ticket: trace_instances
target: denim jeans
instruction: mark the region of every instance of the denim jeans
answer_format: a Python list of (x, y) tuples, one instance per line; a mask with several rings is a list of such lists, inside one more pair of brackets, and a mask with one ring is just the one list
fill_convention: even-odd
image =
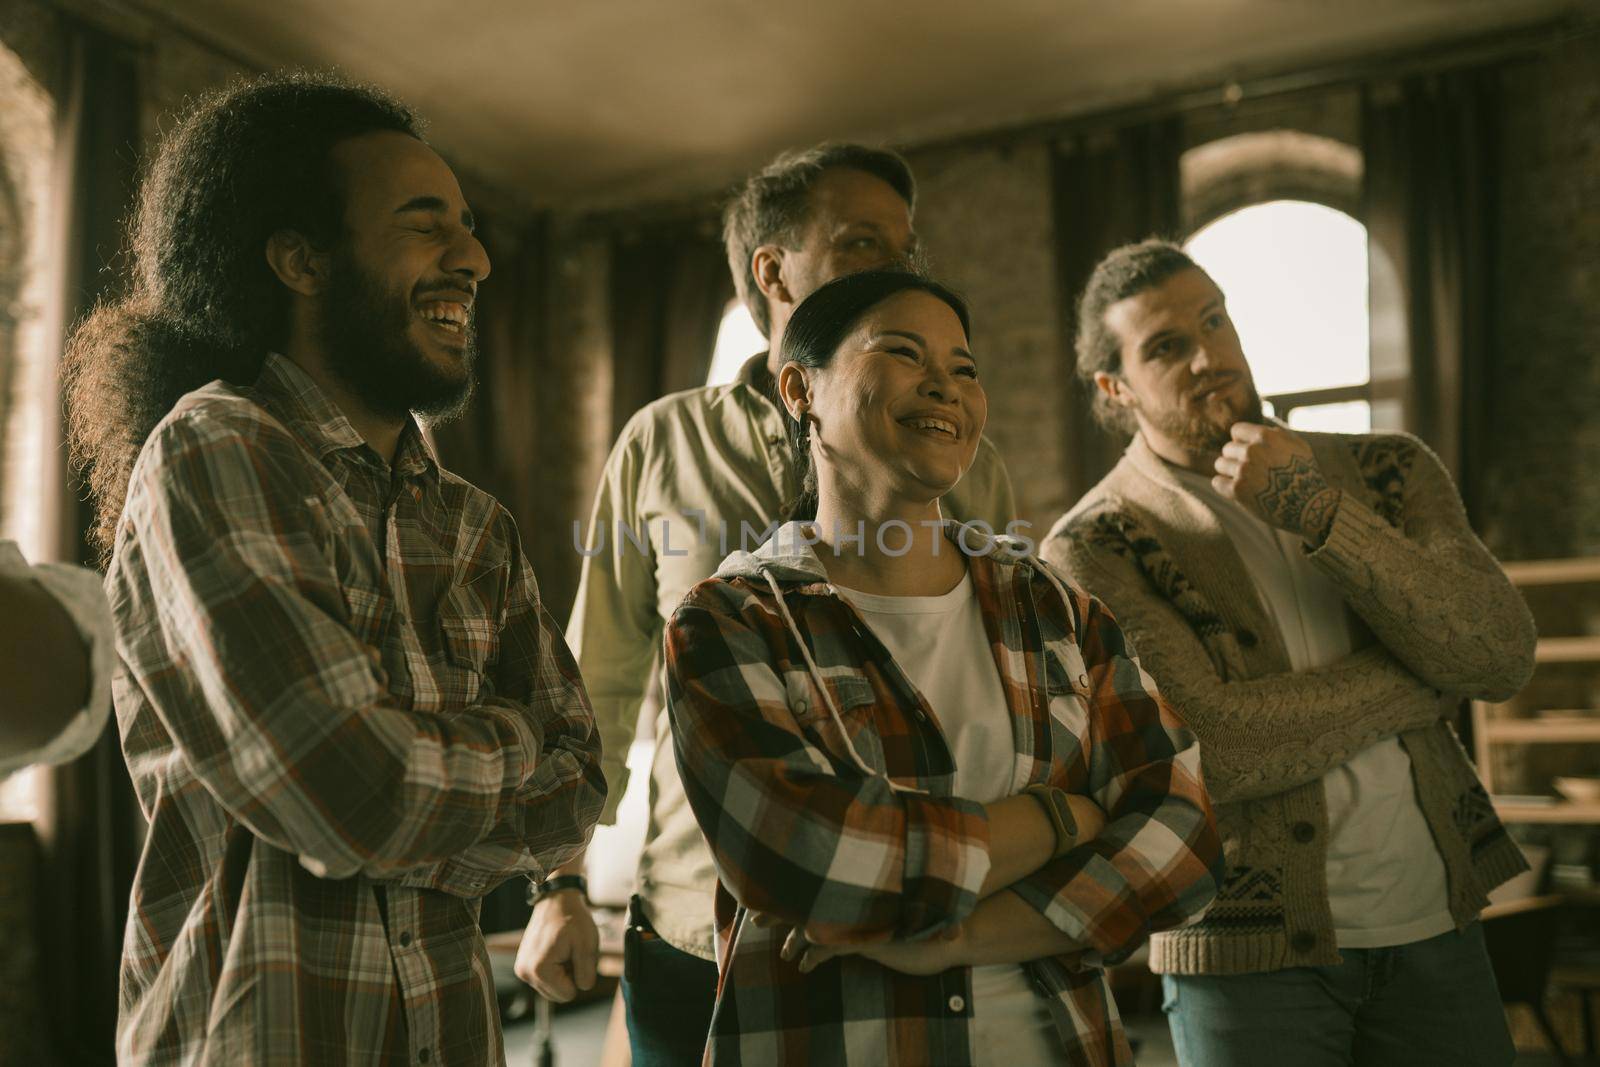
[(624, 973), (621, 986), (625, 1004), (633, 1067), (698, 1067), (702, 1062), (715, 1002), (718, 972), (715, 964), (681, 951), (659, 937), (647, 921), (635, 896), (629, 906), (629, 921), (624, 944)]
[(1475, 1067), (1508, 1067), (1515, 1054), (1479, 923), (1411, 944), (1386, 948), (1341, 950), (1342, 964), (1239, 975), (1163, 975), (1164, 1003), (1180, 1067)]

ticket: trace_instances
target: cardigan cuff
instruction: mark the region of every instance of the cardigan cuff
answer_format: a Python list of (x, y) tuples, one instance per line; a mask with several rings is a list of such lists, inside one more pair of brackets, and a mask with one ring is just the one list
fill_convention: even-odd
[(1366, 572), (1366, 561), (1373, 553), (1375, 540), (1394, 531), (1386, 521), (1347, 489), (1343, 494), (1323, 546), (1309, 552), (1307, 557), (1332, 575), (1349, 576)]

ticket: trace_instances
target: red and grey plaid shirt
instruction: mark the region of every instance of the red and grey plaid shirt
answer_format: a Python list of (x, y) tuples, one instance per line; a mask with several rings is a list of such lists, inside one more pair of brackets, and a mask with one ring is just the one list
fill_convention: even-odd
[(542, 605), (511, 518), (491, 497), (438, 468), (410, 424), (391, 467), (372, 451), (314, 382), (289, 360), (271, 355), (253, 389), (214, 384), (185, 397), (149, 438), (134, 471), (107, 584), (117, 628), (116, 708), (127, 762), (150, 826), (132, 895), (121, 979), (118, 1061), (142, 1064), (386, 1063), (481, 1064), (504, 1060), (491, 972), (477, 920), (479, 896), (513, 873), (540, 875), (584, 846), (604, 800), (597, 734), (575, 663)]
[[(989, 828), (982, 805), (950, 794), (954, 763), (931, 709), (847, 602), (835, 594), (817, 557), (790, 523), (755, 554), (737, 554), (687, 596), (666, 632), (670, 711), (686, 791), (717, 862), (720, 982), (707, 1063), (960, 1065), (972, 1063), (970, 969), (925, 978), (903, 975), (858, 957), (845, 956), (805, 976), (780, 957), (782, 930), (744, 922), (748, 908), (800, 926), (818, 943), (839, 944), (932, 937), (970, 914), (989, 867)], [(1012, 719), (1016, 753), (1011, 791), (1042, 781), (1093, 798), (1108, 814), (1104, 832), (1010, 887), (1100, 962), (1122, 959), (1153, 932), (1197, 916), (1214, 896), (1222, 858), (1192, 736), (1163, 702), (1103, 604), (1063, 584), (1033, 557), (968, 527), (969, 568)], [(1044, 957), (1026, 965), (1057, 1022), (1064, 1064), (1130, 1065), (1131, 1055), (1101, 969)]]

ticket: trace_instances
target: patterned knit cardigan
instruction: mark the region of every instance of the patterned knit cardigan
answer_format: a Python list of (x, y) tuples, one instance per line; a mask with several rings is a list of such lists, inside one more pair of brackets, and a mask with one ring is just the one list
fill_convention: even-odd
[(1203, 775), (1215, 804), (1227, 865), (1225, 886), (1200, 922), (1152, 938), (1152, 967), (1160, 973), (1227, 974), (1337, 963), (1325, 870), (1328, 817), (1321, 777), (1378, 740), (1397, 734), (1410, 757), (1419, 802), (1448, 872), (1449, 906), (1459, 927), (1475, 919), (1492, 888), (1526, 867), (1447, 721), (1463, 697), (1504, 700), (1524, 685), (1532, 670), (1535, 631), (1526, 605), (1469, 527), (1458, 494), (1436, 455), (1410, 435), (1305, 434), (1327, 479), (1345, 492), (1328, 538), (1308, 559), (1340, 587), (1371, 641), (1327, 667), (1292, 673), (1285, 647), (1240, 558), (1209, 507), (1184, 487), (1139, 436), (1113, 471), (1053, 528), (1040, 552), (1113, 609), (1144, 663), (1201, 741)]

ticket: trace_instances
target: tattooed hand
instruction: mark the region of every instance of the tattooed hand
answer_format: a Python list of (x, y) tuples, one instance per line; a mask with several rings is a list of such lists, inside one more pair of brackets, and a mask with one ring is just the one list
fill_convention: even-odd
[(1274, 527), (1303, 536), (1312, 547), (1320, 547), (1327, 535), (1343, 493), (1329, 485), (1320, 470), (1309, 446), (1297, 433), (1270, 425), (1240, 422), (1231, 427), (1231, 438), (1216, 461), (1213, 484), (1219, 493), (1232, 499)]

